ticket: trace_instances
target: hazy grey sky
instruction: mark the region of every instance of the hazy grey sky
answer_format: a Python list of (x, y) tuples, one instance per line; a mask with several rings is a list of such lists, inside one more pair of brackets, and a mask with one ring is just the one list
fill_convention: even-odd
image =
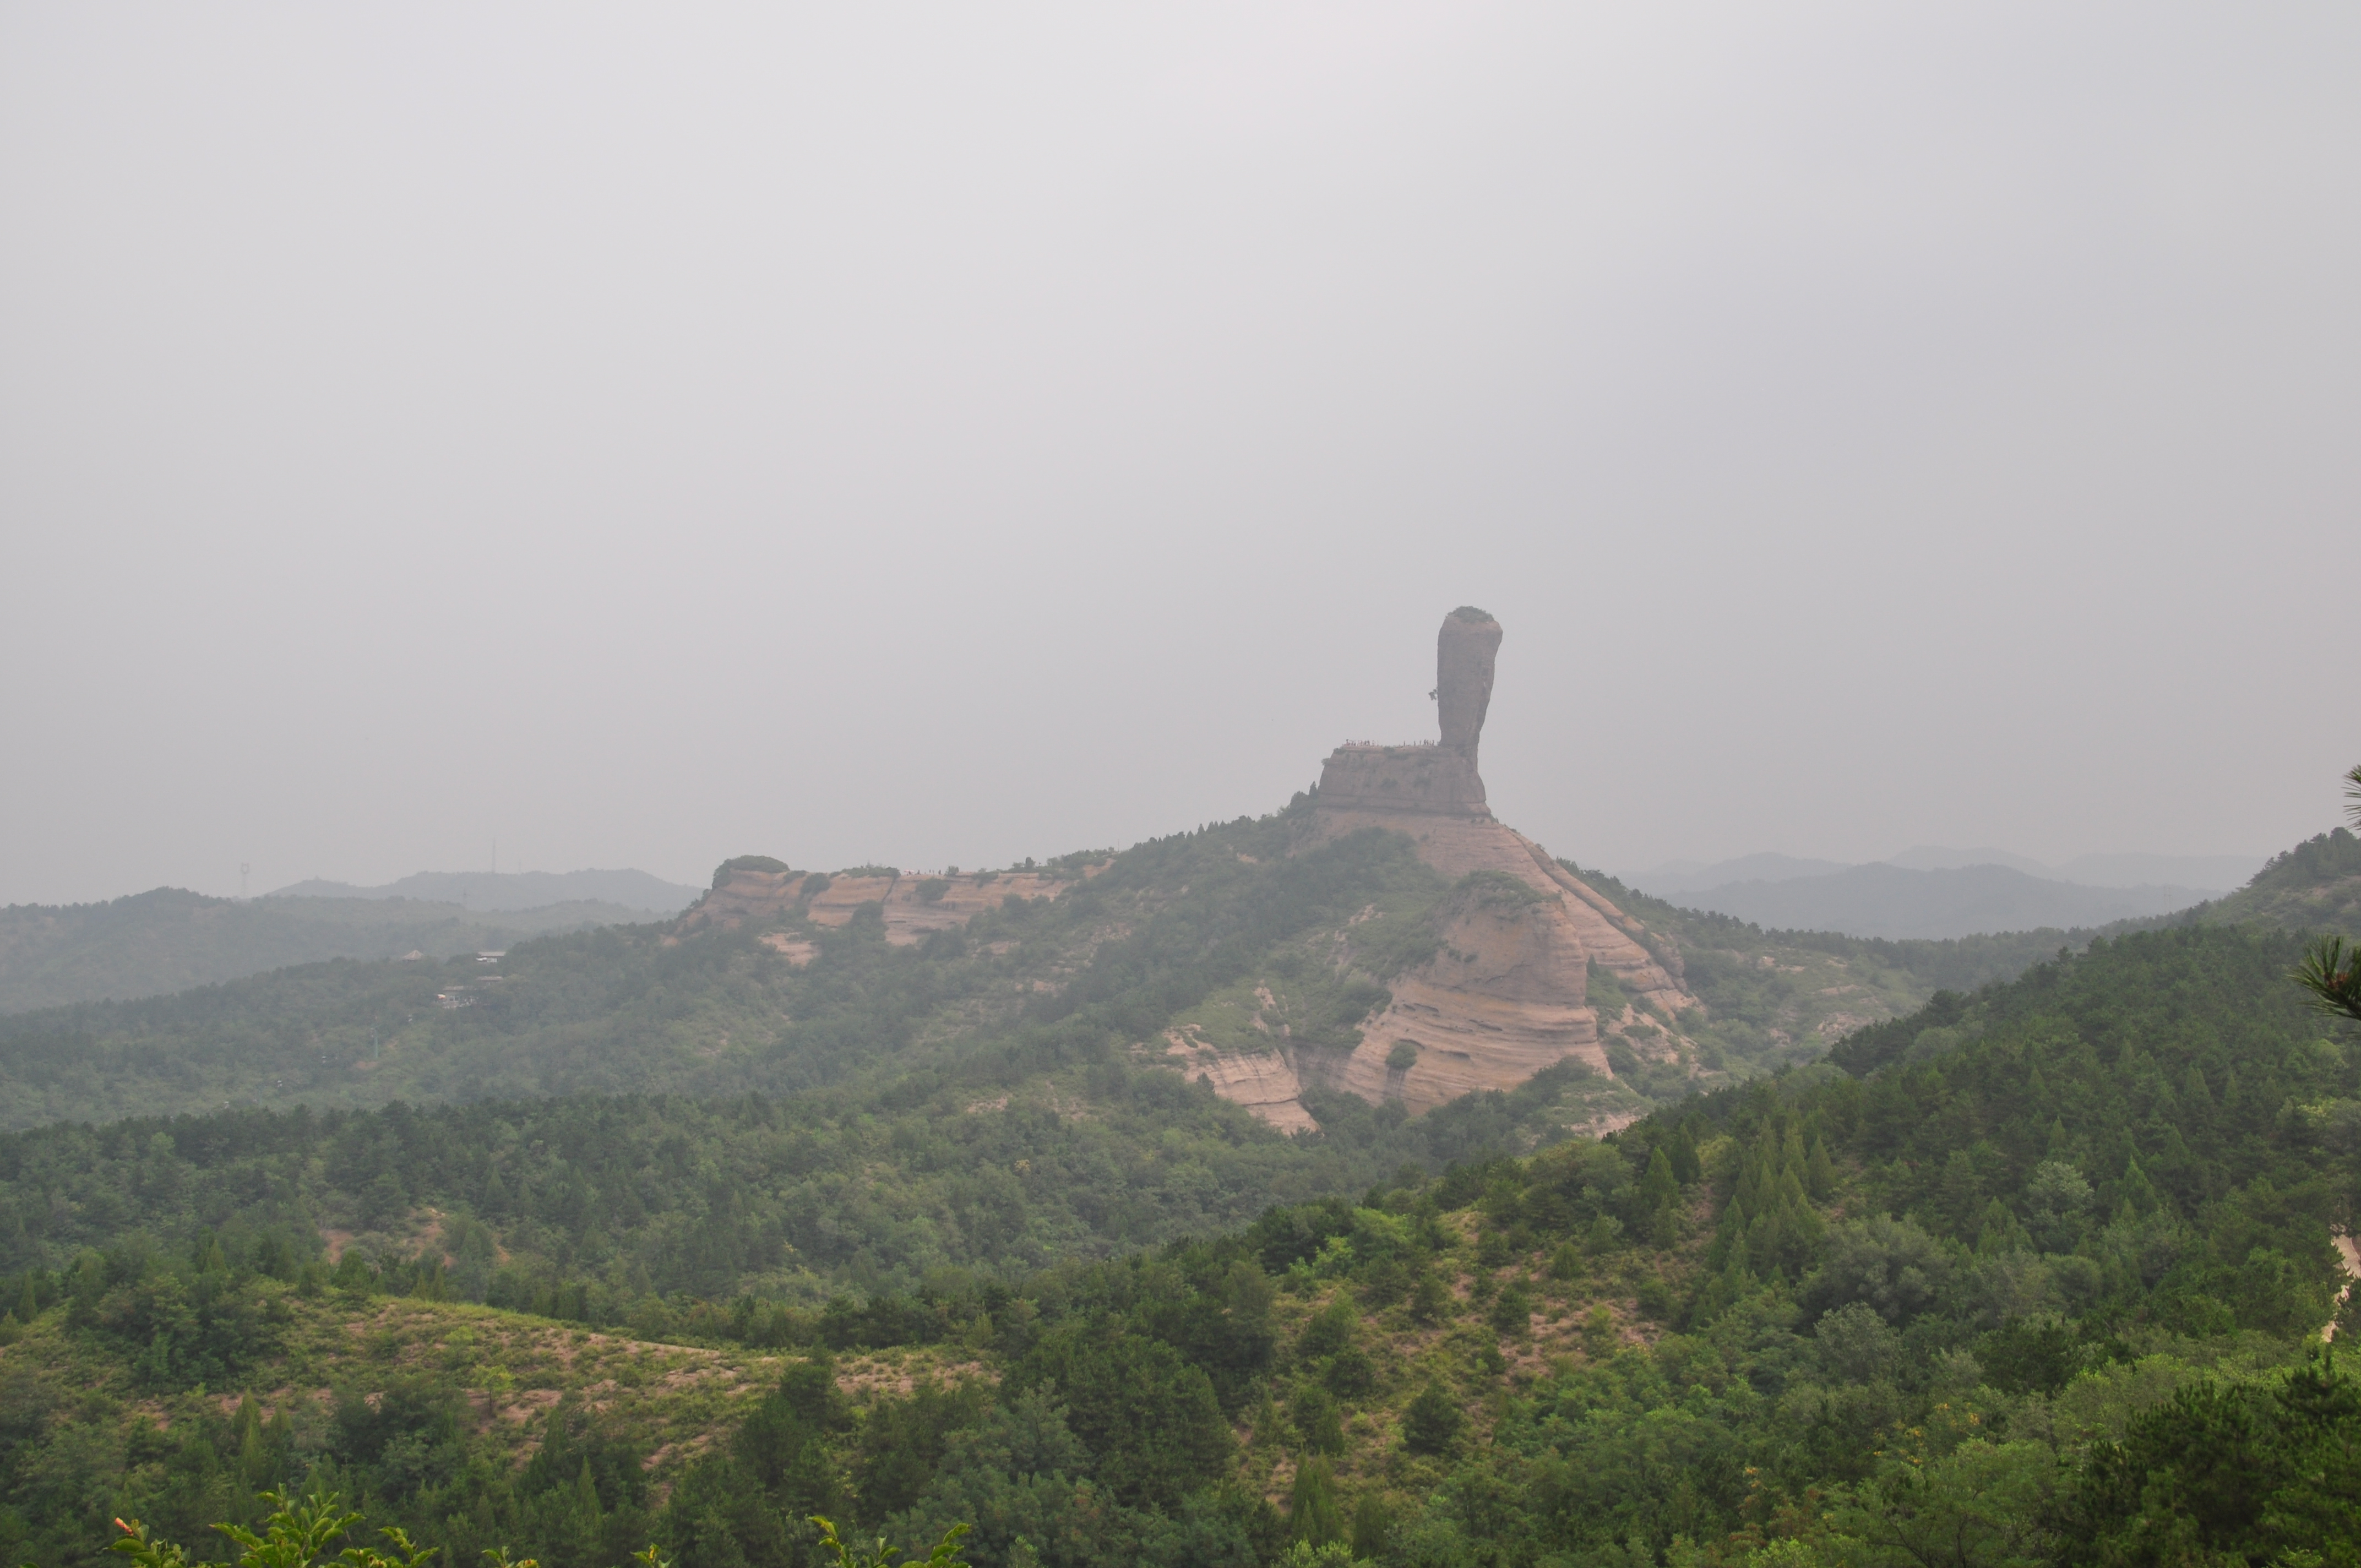
[(2361, 288), (2361, 7), (2318, 5), (1253, 5), (1157, 6), (31, 5), (0, 7), (0, 900), (93, 899), (168, 883), (207, 890), (441, 869), (630, 865), (689, 881), (745, 850), (809, 865), (998, 863), (1279, 806), (1340, 739), (1429, 736), (1434, 627), (1459, 602), (1491, 609), (1507, 628), (1484, 756), (1496, 810), (1561, 853), (1615, 869), (1763, 850), (1860, 861), (1922, 841), (2000, 844), (2053, 861), (2083, 851), (2269, 852), (2337, 820), (2336, 773), (2361, 758), (2353, 706)]

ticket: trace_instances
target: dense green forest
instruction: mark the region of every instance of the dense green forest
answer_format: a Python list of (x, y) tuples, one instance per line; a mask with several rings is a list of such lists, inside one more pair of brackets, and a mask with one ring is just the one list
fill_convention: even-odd
[(1018, 900), (914, 948), (891, 945), (873, 911), (842, 928), (783, 922), (816, 947), (816, 961), (798, 967), (763, 944), (753, 928), (675, 939), (665, 926), (615, 927), (519, 944), (493, 967), (467, 953), (445, 963), (313, 965), (168, 998), (50, 1010), (0, 1020), (0, 1085), (11, 1125), (216, 1104), (355, 1106), (529, 1094), (801, 1092), (851, 1078), (894, 1081), (944, 1059), (991, 1061), (1012, 1074), (1060, 1064), (1118, 1034), (1136, 1038), (1317, 925), (1341, 924), (1370, 901), (1434, 903), (1444, 890), (1401, 843), (1367, 837), (1293, 860), (1284, 855), (1288, 824), (1273, 817), (1142, 845), (1091, 882), (1055, 900)]
[[(2361, 1193), (2361, 1056), (2286, 978), (2302, 947), (2291, 934), (2202, 926), (2114, 938), (1854, 1037), (1837, 1059), (1670, 1105), (1608, 1140), (1563, 1142), (1514, 1159), (1423, 1148), (1347, 1199), (1318, 1198), (1121, 1255), (985, 1262), (1013, 1232), (973, 1231), (967, 1267), (940, 1242), (913, 1285), (863, 1288), (859, 1256), (887, 1216), (823, 1219), (829, 1137), (775, 1101), (577, 1100), (324, 1116), (256, 1112), (12, 1135), (0, 1145), (12, 1270), (0, 1292), (0, 1552), (48, 1564), (94, 1561), (119, 1513), (221, 1556), (207, 1520), (255, 1518), (261, 1486), (320, 1486), (462, 1561), (496, 1547), (555, 1563), (618, 1564), (652, 1540), (678, 1565), (815, 1562), (815, 1512), (917, 1543), (966, 1521), (975, 1563), (1268, 1563), (1687, 1565), (2361, 1562), (2361, 1387), (2320, 1348), (2344, 1278), (2335, 1245)], [(911, 1075), (915, 1122), (878, 1121), (845, 1182), (935, 1167), (1021, 1192), (1035, 1170), (946, 1084)], [(1082, 1065), (1059, 1137), (1083, 1140), (1149, 1079), (1113, 1056)], [(990, 1224), (988, 1202), (942, 1201), (902, 1218), (940, 1239)], [(410, 1248), (332, 1236), (347, 1212)], [(773, 1256), (807, 1260), (788, 1291)], [(931, 1127), (939, 1151), (893, 1146)]]

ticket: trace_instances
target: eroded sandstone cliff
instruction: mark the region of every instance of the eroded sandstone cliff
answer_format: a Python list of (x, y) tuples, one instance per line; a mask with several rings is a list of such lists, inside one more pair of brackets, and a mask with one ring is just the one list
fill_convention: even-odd
[(1191, 1037), (1186, 1031), (1175, 1030), (1166, 1034), (1167, 1055), (1189, 1080), (1205, 1082), (1219, 1096), (1239, 1105), (1283, 1132), (1316, 1131), (1319, 1124), (1301, 1103), (1302, 1085), (1295, 1068), (1295, 1053), (1277, 1046), (1262, 1050), (1224, 1050)]
[[(1491, 814), (1477, 763), (1502, 630), (1487, 613), (1465, 607), (1445, 620), (1437, 641), (1438, 742), (1400, 746), (1344, 745), (1328, 758), (1313, 796), (1287, 816), (1288, 853), (1299, 856), (1368, 828), (1401, 834), (1447, 892), (1417, 879), (1337, 924), (1294, 934), (1253, 961), (1268, 966), (1221, 983), (1174, 1015), (1159, 1036), (1131, 1042), (1139, 1058), (1162, 1061), (1284, 1131), (1315, 1129), (1301, 1095), (1312, 1084), (1421, 1113), (1477, 1091), (1513, 1089), (1548, 1068), (1574, 1062), (1611, 1086), (1619, 1061), (1694, 1059), (1681, 1021), (1697, 1004), (1683, 984), (1678, 950)], [(678, 921), (674, 940), (701, 930), (758, 929), (766, 946), (798, 966), (817, 956), (818, 927), (841, 927), (875, 905), (888, 942), (912, 946), (1016, 899), (1059, 899), (1110, 862), (971, 876), (818, 875), (749, 856), (726, 866), (710, 892)], [(1098, 913), (1062, 962), (1070, 966), (1188, 886), (1167, 888), (1121, 878), (1125, 914)], [(1038, 972), (1016, 976), (1020, 992), (1057, 992), (1062, 980)], [(1628, 1112), (1641, 1102), (1610, 1087), (1594, 1109)]]
[(1640, 1054), (1670, 1057), (1681, 1050), (1680, 1015), (1697, 1003), (1681, 981), (1677, 951), (1489, 812), (1477, 759), (1502, 632), (1496, 620), (1466, 607), (1447, 617), (1438, 636), (1438, 743), (1398, 746), (1345, 745), (1331, 755), (1294, 848), (1300, 853), (1370, 827), (1407, 835), (1421, 859), (1456, 886), (1436, 916), (1442, 951), (1389, 982), (1390, 1001), (1363, 1023), (1360, 1044), (1347, 1054), (1283, 1046), (1277, 1052), (1191, 1052), (1191, 1071), (1277, 1125), (1309, 1120), (1299, 1101), (1279, 1101), (1281, 1073), (1265, 1058), (1282, 1056), (1288, 1076), (1332, 1084), (1374, 1102), (1398, 1099), (1415, 1113), (1474, 1091), (1513, 1088), (1548, 1067), (1576, 1060), (1601, 1077), (1613, 1077), (1590, 994), (1593, 965), (1612, 977), (1631, 1003), (1612, 1022), (1633, 1026), (1623, 1042)]

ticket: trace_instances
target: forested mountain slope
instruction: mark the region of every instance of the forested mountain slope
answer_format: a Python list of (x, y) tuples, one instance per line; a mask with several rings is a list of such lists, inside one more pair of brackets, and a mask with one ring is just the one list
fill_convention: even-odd
[(1689, 983), (1713, 1010), (1719, 1041), (1742, 1041), (1751, 1060), (1812, 1060), (1864, 1025), (1916, 1011), (1940, 990), (1965, 993), (2014, 978), (2062, 950), (2080, 951), (2095, 939), (2187, 925), (2249, 925), (2294, 933), (2361, 932), (2361, 842), (2340, 828), (2275, 857), (2238, 893), (2164, 916), (2125, 919), (2101, 927), (2048, 927), (1940, 940), (1856, 938), (1836, 932), (1769, 928), (1727, 915), (1677, 906), (1589, 870), (1579, 873), (1680, 947)]
[[(973, 897), (943, 883), (806, 877), (803, 901), (715, 923), (703, 908), (675, 926), (628, 926), (529, 939), (441, 914), (415, 924), (373, 923), (420, 906), (366, 900), (221, 902), (163, 893), (121, 902), (70, 937), (19, 935), (14, 961), (21, 984), (101, 986), (181, 962), (200, 936), (230, 969), (261, 960), (260, 935), (380, 951), (421, 944), (432, 960), (308, 963), (168, 996), (55, 1007), (0, 1017), (0, 1126), (250, 1105), (324, 1109), (528, 1094), (793, 1092), (855, 1071), (890, 1078), (972, 1049), (1005, 1062), (1016, 1041), (1053, 1024), (1164, 1056), (1164, 1030), (1247, 1047), (1277, 1018), (1301, 1047), (1344, 1047), (1387, 976), (1434, 952), (1446, 885), (1386, 837), (1290, 858), (1288, 814), (1158, 840), (1116, 856), (1073, 855), (1026, 873), (1033, 896), (984, 908), (961, 928), (926, 929), (928, 913)], [(1685, 1093), (1814, 1055), (1850, 1028), (1914, 1008), (1939, 987), (1961, 988), (2014, 973), (2070, 938), (2066, 932), (1903, 944), (1753, 929), (1728, 917), (1678, 910), (1582, 871), (1687, 957), (1699, 1009), (1675, 1022), (1624, 996), (1611, 973), (1595, 974), (1593, 1004), (1623, 1022), (1604, 1041), (1614, 1080), (1594, 1080), (1568, 1096), (1566, 1124), (1633, 1113)], [(873, 918), (837, 897), (871, 885), (892, 890)], [(1326, 973), (1345, 933), (1367, 955), (1350, 974)], [(480, 965), (474, 950), (506, 944), (505, 959)]]
[(2079, 950), (2100, 932), (2048, 928), (1942, 939), (1859, 938), (1830, 931), (1769, 929), (1725, 914), (1686, 908), (1633, 889), (1606, 874), (1582, 869), (1580, 874), (1676, 946), (1689, 983), (1708, 1006), (1713, 1044), (1750, 1060), (1793, 1064), (1816, 1059), (1839, 1039), (1865, 1025), (1917, 1010), (1938, 990), (1968, 991), (2014, 978), (2062, 949)]
[[(56, 1128), (0, 1142), (12, 1243), (38, 1265), (0, 1281), (21, 1310), (0, 1326), (0, 1551), (49, 1563), (92, 1562), (114, 1512), (194, 1527), (260, 1481), (322, 1481), (464, 1560), (490, 1546), (614, 1568), (649, 1538), (681, 1567), (814, 1560), (805, 1515), (825, 1511), (914, 1542), (967, 1520), (976, 1564), (1261, 1563), (1324, 1541), (1338, 1563), (1810, 1567), (1938, 1563), (2353, 1563), (2361, 1533), (2361, 1388), (2312, 1357), (2343, 1278), (2334, 1236), (2356, 1220), (2361, 1059), (2285, 981), (2293, 938), (2204, 927), (2115, 938), (1885, 1030), (1900, 1047), (1716, 1091), (1598, 1141), (1373, 1179), (1364, 1197), (1279, 1207), (1246, 1227), (1127, 1257), (1016, 1273), (939, 1268), (913, 1291), (780, 1303), (711, 1271), (711, 1230), (675, 1219), (798, 1177), (809, 1145), (730, 1143), (727, 1120), (682, 1124), (602, 1166), (588, 1146), (629, 1141), (630, 1107), (483, 1108), (441, 1134), (390, 1112), (326, 1135), (257, 1113), (85, 1133)], [(399, 1244), (328, 1258), (318, 1226), (340, 1203), (408, 1203)], [(555, 1254), (612, 1247), (603, 1292), (566, 1279)], [(551, 1316), (625, 1319), (634, 1343), (552, 1326)], [(867, 1129), (875, 1159), (911, 1157), (900, 1125)], [(938, 1162), (981, 1173), (1014, 1151), (976, 1146)], [(484, 1290), (536, 1316), (436, 1303)], [(645, 1271), (637, 1302), (607, 1281)]]
[[(918, 1071), (952, 1070), (996, 1084), (1111, 1050), (1182, 1069), (1167, 1032), (1201, 1025), (1232, 1055), (1258, 1050), (1348, 1054), (1394, 976), (1433, 959), (1469, 903), (1527, 897), (1488, 872), (1459, 890), (1421, 863), (1403, 835), (1369, 830), (1294, 855), (1292, 812), (1149, 842), (1119, 855), (1075, 855), (1027, 873), (1056, 882), (1055, 895), (1010, 898), (951, 927), (920, 934), (903, 924), (908, 894), (946, 894), (948, 880), (900, 889), (891, 901), (834, 905), (829, 877), (796, 876), (795, 898), (750, 920), (712, 922), (702, 906), (675, 926), (604, 928), (516, 944), (500, 962), (347, 963), (300, 967), (171, 997), (54, 1009), (0, 1019), (0, 1117), (8, 1126), (236, 1105), (335, 1107), (529, 1094), (656, 1092), (704, 1096), (800, 1091), (856, 1076), (876, 1087)], [(1606, 994), (1634, 1071), (1567, 1084), (1565, 1125), (1639, 1113), (1653, 1103), (1753, 1069), (1765, 1046), (1752, 1033), (1719, 1041), (1705, 1018), (1685, 1046), (1660, 1008)]]
[(91, 1002), (159, 995), (333, 959), (392, 959), (415, 949), (437, 958), (502, 948), (533, 936), (647, 918), (638, 911), (613, 904), (580, 900), (491, 916), (456, 905), (417, 901), (274, 897), (240, 902), (163, 888), (101, 904), (60, 906), (12, 905), (0, 910), (0, 1014)]
[(2361, 936), (2361, 841), (2349, 830), (2340, 828), (2308, 840), (2271, 860), (2244, 889), (2192, 909), (2182, 918), (2209, 923), (2264, 923), (2284, 928)]

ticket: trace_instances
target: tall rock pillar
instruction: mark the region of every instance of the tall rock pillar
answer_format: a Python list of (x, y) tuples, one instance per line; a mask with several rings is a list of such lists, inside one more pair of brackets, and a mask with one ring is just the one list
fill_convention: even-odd
[[(1455, 886), (1435, 912), (1441, 948), (1434, 959), (1388, 978), (1389, 1003), (1359, 1022), (1360, 1040), (1348, 1055), (1298, 1042), (1284, 1047), (1300, 1081), (1323, 1081), (1376, 1102), (1395, 1099), (1420, 1112), (1472, 1091), (1510, 1088), (1557, 1062), (1578, 1058), (1601, 1079), (1612, 1078), (1589, 988), (1593, 966), (1614, 976), (1627, 995), (1650, 1012), (1606, 1020), (1638, 1057), (1678, 1058), (1680, 1017), (1696, 1001), (1650, 951), (1645, 928), (1534, 844), (1493, 817), (1477, 764), (1503, 629), (1486, 611), (1465, 606), (1444, 619), (1436, 643), (1439, 743), (1342, 745), (1327, 759), (1309, 810), (1299, 815), (1290, 850), (1304, 852), (1372, 828), (1402, 834), (1421, 861)], [(1503, 899), (1493, 878), (1464, 881), (1478, 872), (1515, 880), (1539, 897)], [(1245, 1102), (1265, 1091), (1242, 1083), (1216, 1091)]]
[(1493, 685), (1496, 655), (1503, 634), (1499, 622), (1482, 609), (1463, 606), (1445, 618), (1438, 636), (1438, 679), (1436, 690), (1441, 747), (1466, 758), (1470, 773), (1477, 773), (1478, 744)]

